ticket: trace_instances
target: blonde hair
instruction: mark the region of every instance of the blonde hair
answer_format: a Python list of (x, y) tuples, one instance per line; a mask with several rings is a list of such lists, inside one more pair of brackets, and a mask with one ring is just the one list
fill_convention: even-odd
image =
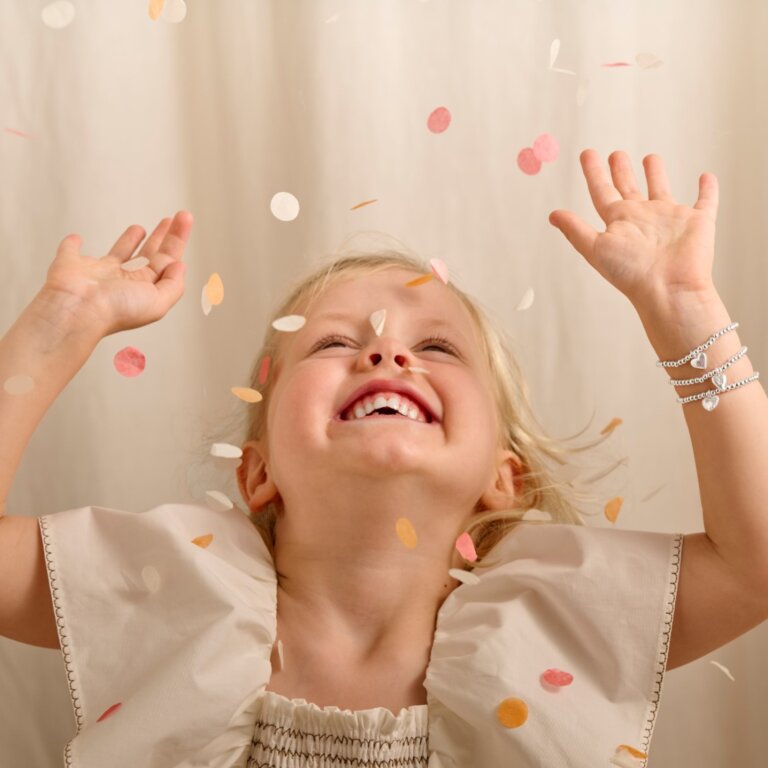
[[(528, 397), (528, 387), (505, 334), (499, 332), (475, 300), (449, 280), (447, 287), (464, 303), (480, 332), (483, 356), (491, 373), (492, 389), (498, 410), (500, 429), (500, 447), (514, 452), (520, 463), (515, 482), (516, 492), (509, 510), (473, 510), (463, 521), (456, 534), (468, 533), (473, 540), (478, 558), (475, 562), (466, 561), (454, 547), (452, 567), (468, 570), (493, 564), (484, 558), (498, 542), (520, 522), (529, 510), (538, 510), (549, 516), (549, 520), (524, 520), (530, 524), (563, 524), (586, 525), (575, 500), (594, 500), (595, 496), (579, 493), (571, 481), (557, 480), (554, 473), (547, 465), (548, 458), (560, 465), (568, 463), (561, 457), (588, 450), (608, 438), (611, 432), (577, 447), (569, 448), (557, 439), (548, 436), (533, 414)], [(287, 298), (272, 312), (262, 344), (248, 377), (248, 385), (261, 393), (262, 401), (246, 405), (246, 433), (243, 441), (264, 439), (272, 387), (282, 364), (280, 353), (280, 333), (271, 326), (278, 317), (306, 312), (317, 297), (336, 281), (393, 268), (409, 270), (417, 274), (431, 274), (431, 267), (420, 258), (401, 249), (379, 249), (374, 252), (339, 253), (307, 275), (293, 282)], [(274, 560), (275, 552), (275, 521), (283, 510), (280, 495), (251, 517)], [(268, 379), (262, 386), (257, 379), (265, 356), (271, 357)], [(582, 434), (583, 429), (567, 440)]]

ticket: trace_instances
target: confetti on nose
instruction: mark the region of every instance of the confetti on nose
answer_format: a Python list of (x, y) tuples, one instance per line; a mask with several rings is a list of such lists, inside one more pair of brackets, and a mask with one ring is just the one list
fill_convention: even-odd
[(417, 543), (417, 536), (412, 524), (407, 518), (399, 518), (396, 523), (396, 533), (404, 545), (408, 548), (412, 549), (416, 547)]
[(551, 668), (542, 673), (540, 677), (540, 681), (545, 690), (554, 690), (559, 691), (562, 687), (570, 685), (573, 680), (573, 675), (567, 672), (555, 668)]
[(254, 389), (245, 387), (232, 387), (231, 391), (235, 396), (244, 401), (250, 403), (260, 402), (263, 399), (261, 393)]
[(55, 29), (61, 29), (67, 27), (73, 20), (75, 16), (75, 5), (67, 0), (58, 0), (45, 6), (41, 12), (41, 17), (44, 24), (50, 28)]
[(306, 322), (306, 317), (299, 315), (288, 315), (277, 319), (272, 322), (272, 327), (279, 331), (288, 332), (295, 332), (302, 328)]
[(710, 660), (710, 663), (717, 667), (725, 673), (731, 680), (735, 682), (735, 679), (731, 673), (726, 667), (719, 663), (713, 660)]
[(142, 570), (141, 574), (143, 582), (150, 593), (157, 593), (160, 587), (161, 579), (157, 570), (151, 566), (145, 566)]
[(121, 269), (127, 272), (132, 272), (137, 271), (150, 263), (149, 259), (145, 257), (135, 257), (121, 264)]
[(427, 125), (429, 130), (434, 133), (442, 133), (447, 129), (451, 121), (451, 114), (447, 108), (443, 107), (438, 107), (428, 116)]
[(219, 274), (217, 273), (212, 273), (209, 278), (205, 286), (205, 292), (209, 303), (213, 306), (218, 306), (223, 301), (224, 291), (223, 283)]
[(647, 758), (647, 754), (627, 745), (619, 745), (616, 749), (615, 754), (609, 759), (609, 763), (623, 768), (635, 768), (643, 764), (641, 762)]
[(524, 701), (518, 698), (508, 698), (501, 702), (497, 709), (497, 718), (502, 725), (507, 728), (516, 728), (524, 724), (528, 717), (528, 706)]
[(448, 275), (448, 269), (445, 263), (440, 259), (435, 258), (430, 260), (430, 264), (432, 268), (433, 273), (443, 281), (447, 285), (449, 280)]
[(271, 358), (268, 354), (262, 359), (258, 375), (258, 382), (261, 386), (266, 382), (270, 366)]
[(613, 523), (617, 520), (620, 511), (623, 504), (623, 497), (616, 497), (612, 499), (605, 505), (604, 512), (606, 519)]
[(455, 547), (464, 559), (470, 562), (474, 562), (477, 560), (477, 556), (473, 541), (471, 537), (468, 533), (464, 532), (456, 539)]
[(288, 192), (278, 192), (272, 198), (270, 205), (272, 214), (278, 219), (282, 221), (293, 221), (298, 215), (300, 206), (299, 202), (295, 196)]
[(534, 175), (538, 174), (541, 168), (541, 162), (535, 155), (532, 148), (528, 147), (520, 151), (517, 158), (517, 162), (519, 169), (528, 175)]
[(5, 392), (12, 395), (21, 395), (29, 393), (34, 387), (34, 380), (30, 376), (22, 374), (18, 374), (5, 379), (3, 386)]
[(165, 0), (150, 0), (148, 10), (150, 19), (154, 21), (158, 19), (163, 10), (165, 4)]
[(449, 575), (465, 584), (477, 584), (480, 580), (478, 576), (472, 572), (457, 568), (453, 568), (448, 571)]
[(623, 423), (623, 419), (615, 417), (602, 429), (600, 434), (607, 434), (611, 432)]
[(211, 509), (218, 511), (223, 511), (234, 508), (233, 502), (223, 493), (215, 490), (205, 491), (206, 495), (206, 501)]
[(134, 347), (126, 347), (117, 352), (113, 359), (114, 366), (119, 373), (127, 377), (134, 377), (141, 374), (145, 367), (146, 360), (145, 356), (141, 351)]
[(427, 273), (429, 274), (422, 275), (406, 283), (404, 287), (416, 287), (423, 284), (428, 282), (435, 277), (434, 273)]
[(122, 702), (115, 704), (108, 708), (97, 720), (97, 722), (101, 722), (108, 717), (118, 710), (122, 706)]
[(354, 206), (349, 210), (356, 210), (373, 203), (377, 202), (377, 199), (375, 199), (371, 200), (365, 201)]
[(384, 328), (386, 317), (386, 309), (382, 309), (374, 312), (370, 315), (369, 320), (377, 336), (381, 336)]
[(535, 294), (534, 289), (530, 287), (526, 289), (526, 290), (521, 299), (516, 307), (516, 311), (524, 311), (530, 308), (534, 302)]
[(553, 135), (545, 133), (540, 135), (535, 139), (533, 147), (533, 152), (537, 159), (543, 162), (552, 162), (557, 159), (559, 152), (559, 144)]
[(223, 443), (213, 443), (210, 450), (210, 455), (219, 458), (233, 459), (242, 457), (242, 449), (234, 445)]
[(213, 534), (208, 534), (202, 535), (194, 538), (191, 543), (204, 549), (208, 547), (214, 538)]

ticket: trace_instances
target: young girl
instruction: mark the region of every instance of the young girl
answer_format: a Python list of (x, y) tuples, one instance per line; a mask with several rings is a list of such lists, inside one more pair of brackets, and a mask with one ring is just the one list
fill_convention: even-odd
[[(699, 201), (690, 209), (673, 201), (659, 157), (645, 158), (649, 200), (639, 192), (625, 153), (610, 155), (611, 181), (593, 149), (580, 155), (590, 194), (607, 230), (599, 234), (570, 212), (555, 211), (550, 218), (588, 262), (632, 302), (661, 361), (680, 363), (672, 378), (704, 380), (677, 385), (684, 405), (699, 475), (706, 532), (683, 535), (588, 527), (548, 475), (543, 459), (557, 454), (536, 434), (514, 361), (487, 320), (466, 295), (405, 255), (391, 254), (339, 261), (301, 281), (273, 317), (300, 316), (305, 323), (291, 332), (269, 328), (250, 381), (263, 397), (248, 407), (249, 426), (236, 478), (252, 519), (235, 509), (216, 512), (198, 504), (165, 504), (138, 514), (91, 506), (36, 518), (6, 515), (0, 519), (0, 634), (25, 643), (63, 650), (78, 731), (64, 751), (66, 765), (80, 767), (269, 766), (581, 767), (646, 765), (665, 670), (692, 662), (768, 618), (768, 527), (761, 507), (767, 495), (768, 403), (735, 334), (711, 279), (718, 186), (712, 174), (701, 176)], [(139, 252), (150, 264), (134, 272), (121, 269), (145, 236), (141, 227), (130, 226), (101, 260), (80, 255), (77, 235), (63, 239), (42, 288), (0, 344), (0, 498), (5, 500), (24, 447), (50, 404), (104, 336), (161, 319), (183, 294), (183, 252), (193, 223), (182, 211), (156, 228)], [(522, 520), (531, 508), (551, 513), (551, 522)], [(33, 388), (21, 389), (18, 376), (30, 376)]]

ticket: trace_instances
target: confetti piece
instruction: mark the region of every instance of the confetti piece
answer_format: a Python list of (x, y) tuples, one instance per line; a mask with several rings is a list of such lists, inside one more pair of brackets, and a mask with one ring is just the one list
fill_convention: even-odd
[(157, 593), (160, 587), (161, 579), (157, 570), (151, 566), (147, 566), (142, 569), (141, 575), (144, 584), (151, 593)]
[(12, 395), (21, 395), (26, 394), (34, 388), (34, 380), (30, 376), (22, 374), (18, 374), (12, 376), (5, 380), (3, 387), (5, 392)]
[(550, 59), (549, 68), (551, 69), (554, 65), (560, 50), (560, 39), (556, 39), (551, 42), (550, 48)]
[(381, 336), (384, 328), (386, 316), (386, 309), (382, 309), (374, 312), (370, 315), (369, 320), (377, 336)]
[(233, 508), (233, 503), (224, 493), (214, 490), (212, 491), (206, 491), (206, 501), (211, 509), (218, 511), (224, 511)]
[(555, 668), (551, 668), (542, 673), (540, 677), (540, 681), (546, 690), (554, 690), (558, 691), (563, 687), (571, 684), (574, 676), (567, 672)]
[(447, 108), (443, 107), (438, 107), (428, 116), (427, 125), (429, 130), (434, 133), (442, 133), (447, 129), (451, 121), (451, 114)]
[(113, 359), (114, 366), (119, 373), (127, 377), (134, 377), (142, 373), (145, 367), (146, 359), (144, 354), (139, 350), (134, 347), (125, 347), (116, 353)]
[(535, 140), (533, 146), (533, 152), (536, 158), (542, 162), (552, 162), (556, 160), (559, 154), (559, 144), (555, 137), (547, 133), (538, 136)]
[(115, 704), (108, 708), (97, 720), (97, 722), (100, 722), (108, 717), (122, 706), (122, 702)]
[(270, 205), (271, 213), (278, 219), (282, 221), (293, 221), (298, 215), (300, 206), (296, 197), (290, 193), (286, 192), (278, 192), (272, 198)]
[(508, 698), (501, 702), (497, 709), (497, 718), (504, 727), (511, 728), (516, 728), (525, 723), (528, 717), (528, 706), (523, 700), (516, 698)]
[(538, 174), (541, 168), (541, 161), (536, 157), (532, 148), (528, 147), (520, 151), (517, 157), (517, 162), (519, 169), (528, 175), (534, 175)]
[(413, 366), (409, 366), (408, 368), (411, 372), (418, 373), (428, 374), (430, 372), (426, 369), (421, 367)]
[(261, 393), (254, 389), (245, 387), (232, 387), (231, 392), (237, 397), (246, 402), (251, 403), (259, 402), (263, 399)]
[(624, 501), (622, 497), (616, 497), (612, 499), (605, 505), (604, 512), (606, 519), (613, 523), (615, 522), (618, 517), (619, 513)]
[(731, 680), (735, 682), (735, 679), (727, 668), (721, 664), (713, 660), (710, 660), (710, 663), (714, 665), (724, 672)]
[(12, 134), (25, 138), (29, 138), (32, 136), (31, 135), (18, 130), (9, 128), (5, 128), (5, 131)]
[(627, 745), (621, 745), (616, 748), (615, 754), (609, 759), (609, 763), (623, 768), (635, 768), (643, 764), (641, 761), (647, 758), (646, 754)]
[(477, 560), (477, 556), (473, 540), (468, 533), (464, 532), (457, 539), (454, 546), (464, 559), (470, 562), (474, 562)]
[(660, 491), (664, 486), (664, 484), (662, 484), (654, 490), (644, 497), (640, 499), (641, 502), (645, 502), (649, 500), (659, 493)]
[(224, 291), (223, 283), (219, 274), (214, 272), (210, 276), (205, 286), (205, 293), (209, 303), (213, 306), (218, 306), (223, 301)]
[(461, 569), (453, 568), (448, 571), (450, 576), (457, 580), (466, 584), (476, 584), (480, 582), (480, 578), (474, 573)]
[(137, 271), (150, 263), (149, 259), (145, 257), (135, 257), (121, 264), (121, 269), (127, 272), (132, 272)]
[(210, 313), (212, 309), (212, 305), (208, 299), (207, 290), (207, 284), (203, 286), (201, 297), (201, 304), (203, 312), (206, 316)]
[(202, 535), (194, 538), (191, 543), (192, 543), (202, 548), (207, 548), (213, 540), (213, 534), (208, 534)]
[(440, 259), (435, 258), (430, 260), (430, 263), (433, 273), (443, 281), (447, 286), (448, 282), (448, 269), (445, 263)]
[(184, 0), (167, 0), (164, 11), (161, 17), (162, 21), (170, 23), (179, 23), (185, 19), (187, 12), (187, 6)]
[(398, 536), (406, 547), (412, 549), (416, 547), (417, 543), (417, 536), (412, 524), (407, 518), (399, 518), (396, 523), (396, 531)]
[(517, 311), (524, 311), (530, 308), (533, 304), (535, 295), (532, 287), (526, 288), (526, 290), (516, 308)]
[(213, 443), (210, 450), (210, 455), (219, 458), (225, 458), (229, 459), (240, 458), (242, 457), (242, 450), (237, 446), (225, 443)]
[(278, 651), (278, 655), (280, 663), (280, 669), (282, 670), (284, 667), (283, 648), (283, 644), (281, 640), (277, 640)]
[(615, 417), (602, 429), (600, 434), (607, 434), (613, 431), (617, 427), (623, 424), (623, 419)]
[(637, 55), (635, 59), (637, 64), (643, 69), (657, 68), (663, 65), (663, 61), (653, 54), (646, 53), (642, 53)]
[(363, 207), (371, 204), (377, 202), (377, 199), (372, 199), (374, 200), (369, 200), (358, 204), (352, 207), (350, 210), (356, 210)]
[(431, 280), (435, 277), (434, 273), (430, 273), (421, 276), (410, 281), (405, 284), (405, 287), (415, 287), (423, 284)]
[(267, 379), (271, 361), (271, 357), (268, 355), (262, 359), (258, 375), (258, 383), (263, 386)]
[(626, 67), (631, 66), (631, 64), (627, 62), (612, 62), (614, 63), (609, 63), (601, 65), (601, 66), (606, 67)]
[(148, 9), (149, 17), (153, 21), (157, 20), (162, 12), (166, 0), (150, 0)]
[(306, 322), (306, 317), (299, 315), (288, 315), (277, 319), (272, 322), (272, 327), (279, 331), (288, 332), (295, 332), (302, 328)]
[(45, 6), (41, 12), (41, 17), (44, 24), (50, 28), (55, 29), (61, 29), (67, 27), (73, 20), (75, 16), (75, 5), (67, 0), (58, 0)]

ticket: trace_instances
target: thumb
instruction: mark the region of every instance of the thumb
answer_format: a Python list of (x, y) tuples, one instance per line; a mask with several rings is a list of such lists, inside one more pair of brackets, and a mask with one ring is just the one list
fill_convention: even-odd
[(549, 222), (560, 230), (577, 251), (589, 259), (593, 251), (595, 242), (599, 233), (571, 211), (555, 210), (549, 215)]
[(155, 285), (162, 298), (164, 303), (169, 307), (176, 303), (181, 297), (184, 291), (184, 285), (183, 278), (188, 266), (187, 264), (179, 261), (174, 261), (165, 268), (159, 280)]

